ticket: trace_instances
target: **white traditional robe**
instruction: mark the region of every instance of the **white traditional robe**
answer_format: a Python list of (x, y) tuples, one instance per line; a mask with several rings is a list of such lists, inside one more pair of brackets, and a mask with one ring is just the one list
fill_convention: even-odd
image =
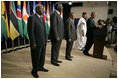
[[(80, 19), (77, 26), (77, 33), (76, 31), (77, 35), (77, 39), (74, 44), (74, 48), (77, 49), (81, 50), (84, 46), (85, 48), (86, 40), (87, 40), (86, 35), (87, 28), (86, 23), (86, 21), (83, 17), (81, 18)], [(84, 33), (84, 36), (82, 36), (82, 29)]]

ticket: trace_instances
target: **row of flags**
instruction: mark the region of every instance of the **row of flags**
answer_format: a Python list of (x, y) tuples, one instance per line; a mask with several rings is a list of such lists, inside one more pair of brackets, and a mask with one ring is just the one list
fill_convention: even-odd
[[(21, 1), (17, 1), (17, 12), (16, 10), (14, 1), (9, 1), (9, 17), (10, 15), (9, 26), (8, 24), (8, 20), (6, 6), (5, 1), (1, 1), (1, 31), (2, 29), (1, 34), (1, 39), (3, 34), (3, 36), (4, 36), (6, 40), (9, 38), (11, 38), (13, 40), (19, 36), (20, 34), (23, 38), (24, 36), (28, 39), (29, 39), (27, 29), (27, 24), (28, 18), (31, 14), (30, 13), (31, 9), (30, 11), (30, 4), (28, 0), (27, 5), (26, 7), (26, 1), (23, 1), (23, 8), (21, 13)], [(50, 5), (52, 4), (49, 4), (49, 2), (47, 2), (47, 6), (46, 7), (46, 2), (44, 1), (42, 5), (44, 6), (44, 15), (42, 17), (44, 18), (46, 27), (46, 31), (47, 35), (49, 35), (50, 25), (50, 13), (54, 11), (54, 4)], [(33, 1), (33, 12), (35, 15), (35, 9), (36, 3), (37, 2)], [(38, 4), (41, 4), (41, 1), (39, 1)], [(51, 5), (52, 7), (50, 10)], [(47, 7), (47, 11), (46, 9)]]

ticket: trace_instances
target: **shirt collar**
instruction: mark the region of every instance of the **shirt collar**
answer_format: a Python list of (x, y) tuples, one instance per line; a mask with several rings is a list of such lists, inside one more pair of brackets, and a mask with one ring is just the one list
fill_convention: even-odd
[(74, 19), (73, 21), (69, 16), (69, 18), (74, 24)]
[(40, 18), (41, 17), (37, 12), (36, 15)]
[(72, 21), (73, 21), (70, 17), (68, 18)]
[(89, 17), (94, 20), (96, 18)]
[(55, 11), (60, 15), (60, 12), (56, 10)]

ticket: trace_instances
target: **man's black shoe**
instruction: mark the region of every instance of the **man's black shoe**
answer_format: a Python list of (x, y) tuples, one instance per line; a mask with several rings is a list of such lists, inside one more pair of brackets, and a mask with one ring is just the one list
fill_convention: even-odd
[(61, 63), (63, 62), (58, 60), (57, 63)]
[(34, 76), (32, 77), (39, 78), (38, 74), (35, 72), (36, 73), (32, 72), (30, 73)]
[(88, 56), (92, 56), (88, 53), (84, 53), (84, 55)]
[(73, 58), (73, 56), (68, 57), (71, 58)]
[(48, 70), (44, 68), (40, 68), (37, 70), (41, 71), (48, 72)]
[(55, 66), (61, 66), (59, 64), (55, 63), (50, 63), (53, 64)]
[(67, 60), (72, 61), (72, 59), (68, 58), (66, 58)]

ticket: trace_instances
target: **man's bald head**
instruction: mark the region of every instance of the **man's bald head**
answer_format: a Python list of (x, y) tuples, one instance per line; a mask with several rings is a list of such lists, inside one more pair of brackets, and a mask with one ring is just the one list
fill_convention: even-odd
[(35, 8), (36, 13), (40, 14), (38, 15), (43, 15), (44, 11), (43, 5), (41, 4), (37, 4)]

